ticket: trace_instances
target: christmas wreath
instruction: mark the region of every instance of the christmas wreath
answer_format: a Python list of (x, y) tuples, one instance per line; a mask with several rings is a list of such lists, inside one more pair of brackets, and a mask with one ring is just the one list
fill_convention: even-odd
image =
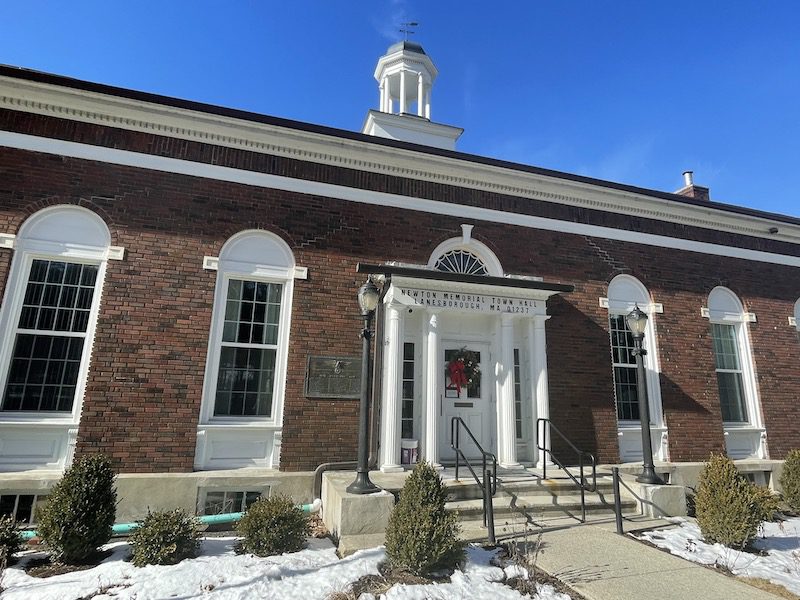
[(464, 347), (457, 351), (446, 365), (445, 374), (449, 378), (450, 382), (447, 389), (456, 389), (459, 397), (461, 396), (461, 388), (470, 386), (480, 381), (480, 368), (478, 359), (475, 353), (468, 350)]

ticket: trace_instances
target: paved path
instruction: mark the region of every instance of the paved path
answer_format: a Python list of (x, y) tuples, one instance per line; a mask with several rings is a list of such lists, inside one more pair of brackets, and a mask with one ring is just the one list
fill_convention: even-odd
[[(699, 565), (690, 562), (616, 533), (612, 523), (594, 524), (548, 531), (544, 532), (542, 550), (538, 558), (538, 566), (570, 586), (590, 600), (768, 600), (776, 600), (776, 596)], [(626, 531), (632, 528), (628, 522)]]

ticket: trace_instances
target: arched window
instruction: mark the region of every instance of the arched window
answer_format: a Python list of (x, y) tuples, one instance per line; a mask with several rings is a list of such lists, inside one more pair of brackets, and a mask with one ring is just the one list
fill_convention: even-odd
[[(649, 292), (639, 280), (629, 275), (619, 275), (609, 283), (608, 292), (609, 326), (611, 345), (617, 416), (620, 421), (640, 421), (638, 397), (636, 361), (633, 355), (633, 337), (626, 324), (625, 316), (637, 306), (649, 316), (643, 344), (648, 351), (645, 362), (648, 390), (651, 401), (660, 410), (660, 390), (655, 339), (654, 314), (658, 307), (652, 303)], [(651, 412), (651, 418), (656, 422), (658, 415)]]
[(438, 258), (433, 268), (439, 271), (475, 275), (488, 275), (488, 271), (486, 267), (479, 257), (465, 249), (456, 249), (445, 253)]
[(288, 334), (295, 262), (291, 250), (281, 238), (267, 231), (251, 230), (236, 234), (225, 243), (218, 259), (218, 274), (204, 393), (204, 418), (206, 422), (220, 419), (229, 421), (256, 420), (276, 423), (279, 419), (285, 381)]
[(709, 293), (707, 315), (710, 321), (716, 374), (723, 422), (733, 424), (755, 424), (759, 421), (757, 411), (755, 381), (747, 331), (745, 323), (755, 320), (755, 316), (746, 312), (740, 300), (730, 289), (723, 287), (716, 287)]
[(799, 300), (795, 303), (794, 310), (794, 324), (798, 331), (800, 332), (800, 299), (797, 299)]
[(484, 244), (471, 238), (472, 225), (462, 225), (462, 236), (458, 238), (451, 238), (442, 243), (432, 252), (428, 264), (430, 268), (438, 271), (471, 275), (503, 276), (503, 269), (496, 255)]
[(61, 205), (44, 209), (31, 216), (21, 227), (14, 244), (15, 252), (0, 321), (3, 339), (0, 349), (0, 387), (2, 391), (2, 413), (8, 416), (35, 413), (41, 416), (71, 416), (76, 423), (80, 413), (80, 404), (85, 386), (106, 261), (111, 251), (109, 230), (101, 218), (85, 208)]

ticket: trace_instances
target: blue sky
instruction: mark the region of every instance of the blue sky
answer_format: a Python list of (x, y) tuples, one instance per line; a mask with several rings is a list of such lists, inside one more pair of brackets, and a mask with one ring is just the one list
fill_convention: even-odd
[(0, 2), (0, 62), (106, 83), (352, 130), (360, 129), (367, 109), (377, 107), (378, 89), (372, 76), (377, 58), (399, 37), (399, 22), (412, 19), (421, 23), (412, 39), (421, 43), (441, 72), (433, 88), (432, 119), (465, 128), (458, 150), (667, 191), (681, 187), (683, 169), (694, 169), (696, 184), (710, 186), (712, 199), (800, 217), (800, 2), (725, 2), (541, 1), (325, 0), (243, 1), (169, 0), (41, 2)]

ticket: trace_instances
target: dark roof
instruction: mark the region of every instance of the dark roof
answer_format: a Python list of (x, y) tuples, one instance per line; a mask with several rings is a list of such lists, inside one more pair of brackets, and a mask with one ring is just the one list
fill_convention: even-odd
[(516, 288), (542, 290), (563, 293), (574, 292), (574, 285), (547, 282), (513, 277), (503, 277), (480, 275), (470, 275), (457, 273), (438, 271), (431, 269), (390, 265), (381, 265), (362, 263), (358, 263), (356, 270), (358, 273), (394, 275), (425, 279), (430, 279)]
[[(3, 76), (81, 90), (244, 120), (315, 133), (377, 145), (404, 149), (481, 164), (567, 180), (664, 199), (679, 204), (685, 204), (767, 219), (796, 225), (800, 225), (800, 218), (733, 205), (683, 196), (676, 194), (629, 185), (492, 158), (368, 135), (356, 132), (214, 105), (86, 81), (24, 68), (0, 64), (0, 76)], [(399, 42), (403, 44), (413, 44), (413, 42)]]
[(425, 51), (420, 44), (412, 41), (405, 40), (396, 43), (389, 47), (386, 54), (389, 54), (400, 51), (405, 50), (416, 53), (425, 55)]

